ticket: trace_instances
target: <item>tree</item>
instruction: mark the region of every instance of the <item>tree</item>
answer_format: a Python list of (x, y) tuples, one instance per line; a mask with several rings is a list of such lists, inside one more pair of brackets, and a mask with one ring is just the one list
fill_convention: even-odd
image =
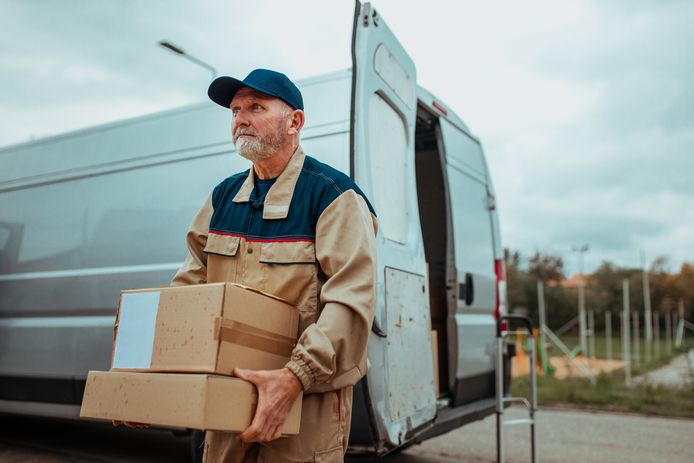
[(563, 259), (557, 256), (553, 256), (549, 254), (542, 254), (537, 250), (529, 260), (528, 274), (536, 279), (545, 282), (543, 283), (554, 282), (558, 282), (564, 279)]

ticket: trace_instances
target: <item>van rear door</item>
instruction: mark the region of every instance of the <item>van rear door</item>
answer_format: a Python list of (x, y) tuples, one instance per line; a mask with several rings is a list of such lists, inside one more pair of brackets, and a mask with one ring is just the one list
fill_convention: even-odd
[(378, 254), (378, 291), (374, 333), (369, 342), (369, 356), (372, 366), (362, 386), (368, 395), (377, 441), (398, 445), (414, 430), (432, 420), (436, 412), (431, 337), (431, 324), (425, 263), (418, 217), (414, 160), (414, 137), (417, 105), (416, 88), (416, 70), (413, 62), (383, 20), (368, 2), (362, 5), (357, 2), (353, 35), (353, 70), (351, 146), (351, 174), (373, 203), (379, 219)]

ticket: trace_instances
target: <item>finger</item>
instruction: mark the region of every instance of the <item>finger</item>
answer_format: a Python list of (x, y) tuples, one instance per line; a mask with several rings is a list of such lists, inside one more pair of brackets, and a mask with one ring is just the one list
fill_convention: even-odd
[(258, 442), (264, 431), (266, 420), (266, 413), (262, 408), (257, 408), (253, 418), (249, 426), (242, 434), (244, 436), (241, 438), (247, 442)]
[(258, 440), (259, 434), (257, 426), (251, 425), (237, 437), (243, 441), (246, 442), (257, 442)]
[(272, 441), (278, 439), (280, 436), (281, 438), (281, 429), (280, 431), (281, 426), (277, 425), (274, 429), (269, 438), (268, 441)]
[(252, 370), (248, 370), (244, 369), (234, 368), (232, 374), (237, 377), (244, 380), (251, 382), (255, 384), (255, 379), (258, 377), (257, 373)]
[(127, 421), (123, 423), (128, 427), (134, 429), (148, 428), (151, 424), (136, 422), (129, 422)]
[(112, 424), (114, 427), (118, 427), (121, 423), (121, 421), (117, 420), (112, 420)]

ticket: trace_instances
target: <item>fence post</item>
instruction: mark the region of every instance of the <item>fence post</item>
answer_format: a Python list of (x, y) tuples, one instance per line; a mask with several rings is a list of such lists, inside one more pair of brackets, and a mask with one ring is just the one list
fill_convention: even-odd
[(651, 360), (652, 339), (652, 320), (651, 301), (649, 285), (649, 277), (645, 266), (644, 264), (642, 275), (643, 279), (644, 309), (644, 330), (645, 358), (646, 362)]
[(607, 368), (608, 372), (611, 372), (612, 368), (612, 336), (611, 315), (611, 311), (605, 311), (605, 322), (606, 342), (606, 346)]
[(546, 346), (545, 341), (546, 321), (546, 317), (544, 293), (544, 285), (542, 281), (538, 280), (537, 283), (538, 300), (539, 322), (540, 322), (539, 329), (539, 345), (541, 347), (537, 350), (537, 354), (541, 356), (543, 375), (548, 374), (549, 360), (548, 355), (546, 355), (547, 351), (545, 349)]
[(682, 298), (679, 299), (677, 314), (676, 332), (675, 343), (675, 347), (680, 348), (684, 339), (684, 302)]
[(623, 300), (622, 323), (622, 357), (624, 362), (625, 380), (625, 384), (630, 387), (631, 384), (631, 371), (630, 348), (630, 339), (629, 312), (630, 312), (629, 305), (629, 281), (626, 279), (623, 280)]
[(596, 358), (596, 351), (595, 334), (594, 311), (590, 310), (588, 313), (588, 321), (590, 336), (589, 342), (590, 348), (590, 358)]
[(659, 312), (654, 312), (654, 328), (655, 350), (655, 358), (660, 360), (660, 316)]
[(639, 315), (637, 311), (632, 312), (633, 328), (633, 357), (635, 365), (639, 365), (641, 360), (640, 351), (640, 334)]
[(666, 347), (666, 352), (668, 356), (672, 354), (672, 312), (667, 312), (669, 313), (664, 314), (665, 318), (665, 325)]

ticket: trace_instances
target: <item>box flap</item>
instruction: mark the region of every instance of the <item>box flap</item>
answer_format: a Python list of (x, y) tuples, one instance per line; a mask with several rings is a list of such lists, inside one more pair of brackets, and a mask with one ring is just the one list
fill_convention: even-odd
[(269, 296), (261, 291), (235, 284), (227, 284), (225, 292), (223, 318), (236, 321), (280, 334), (291, 338), (296, 339), (298, 334), (299, 311), (295, 306), (278, 298)]
[(284, 299), (256, 288), (250, 287), (242, 284), (236, 283), (227, 283), (230, 285), (245, 289), (279, 301), (294, 307), (292, 303)]

